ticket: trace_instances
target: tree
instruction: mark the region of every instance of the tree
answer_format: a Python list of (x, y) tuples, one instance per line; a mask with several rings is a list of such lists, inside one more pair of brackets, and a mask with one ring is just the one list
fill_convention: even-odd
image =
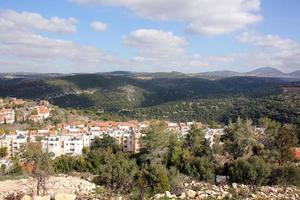
[(1, 147), (0, 150), (0, 158), (3, 158), (7, 156), (8, 154), (7, 147)]
[(144, 193), (146, 189), (148, 191), (148, 193), (153, 194), (168, 191), (170, 190), (170, 183), (167, 170), (166, 167), (160, 164), (146, 164), (142, 166), (142, 167), (139, 171), (135, 177), (136, 183), (140, 190), (140, 198), (138, 199), (143, 199)]
[(184, 148), (181, 155), (182, 155), (180, 165), (180, 171), (185, 174), (192, 176), (200, 180), (213, 180), (215, 174), (212, 151), (207, 140), (205, 139), (205, 135), (202, 129), (197, 128), (196, 126), (192, 126), (190, 131), (184, 141)]
[(184, 147), (190, 151), (193, 156), (199, 157), (206, 156), (211, 157), (212, 155), (212, 151), (207, 140), (205, 139), (205, 135), (203, 131), (203, 129), (200, 129), (193, 125), (190, 130), (189, 133), (185, 139), (184, 143)]
[(296, 147), (296, 146), (298, 143), (298, 139), (296, 135), (295, 128), (291, 125), (285, 125), (280, 128), (277, 138), (276, 136), (275, 144), (276, 148), (279, 153), (279, 160), (280, 162), (284, 162), (293, 161), (294, 159), (293, 153), (292, 152), (292, 148)]
[(192, 170), (191, 175), (196, 178), (200, 180), (210, 181), (214, 180), (215, 173), (214, 169), (214, 165), (211, 159), (207, 156), (202, 156), (204, 157), (197, 157), (192, 160), (191, 164)]
[(41, 190), (43, 190), (43, 195), (45, 195), (46, 189), (46, 178), (51, 174), (52, 170), (51, 158), (49, 153), (45, 153), (42, 151), (41, 144), (39, 143), (29, 143), (28, 147), (26, 151), (23, 156), (27, 164), (31, 164), (33, 165), (32, 176), (36, 178), (37, 180), (37, 195), (40, 195)]
[(169, 168), (173, 166), (179, 169), (181, 164), (183, 151), (182, 144), (182, 143), (175, 134), (170, 137), (170, 139), (168, 147), (167, 164), (167, 165)]
[(86, 156), (90, 151), (91, 150), (87, 147), (83, 147), (82, 150), (82, 154)]
[(290, 185), (294, 185), (299, 186), (300, 184), (300, 171), (299, 167), (295, 166), (294, 164), (288, 163), (289, 164), (284, 164), (284, 165), (274, 169), (272, 173), (272, 183), (274, 184), (278, 184), (284, 186), (284, 191), (286, 191), (287, 186)]
[(2, 164), (0, 168), (1, 170), (1, 174), (4, 174), (6, 169), (6, 165), (4, 164)]
[(241, 157), (248, 159), (253, 153), (253, 148), (256, 144), (256, 141), (254, 137), (254, 128), (252, 125), (252, 121), (250, 120), (243, 120), (239, 118), (238, 118), (236, 122), (237, 123), (234, 123), (230, 122), (228, 126), (225, 130), (226, 133), (224, 137), (224, 145), (225, 149), (233, 158), (235, 160)]
[(140, 139), (140, 147), (141, 145), (139, 156), (139, 162), (142, 163), (155, 163), (160, 164), (164, 163), (167, 156), (166, 156), (168, 152), (168, 143), (170, 135), (170, 133), (167, 129), (165, 123), (161, 122), (154, 122), (156, 123), (151, 123), (149, 127), (145, 130), (143, 130), (142, 135)]
[(81, 156), (77, 157), (63, 155), (55, 159), (53, 165), (55, 172), (62, 173), (69, 173), (73, 171), (84, 172), (85, 172), (87, 168), (87, 164), (86, 160), (82, 157)]
[(255, 185), (261, 185), (266, 182), (271, 172), (271, 169), (269, 165), (262, 159), (256, 156), (254, 156), (246, 160), (241, 158), (236, 160), (233, 164), (229, 169), (229, 177), (231, 182), (234, 182)]
[(103, 150), (109, 148), (111, 148), (113, 151), (115, 153), (119, 151), (120, 151), (120, 146), (121, 145), (117, 144), (116, 140), (112, 137), (108, 135), (104, 135), (103, 138), (95, 137), (95, 139), (91, 145), (91, 150)]
[(108, 149), (101, 152), (96, 152), (100, 158), (100, 165), (95, 167), (97, 167), (96, 172), (97, 175), (93, 181), (97, 184), (104, 185), (109, 188), (110, 188), (114, 191), (125, 192), (125, 193), (131, 191), (134, 185), (133, 180), (137, 170), (136, 164), (135, 164), (134, 160), (130, 160), (125, 154), (121, 152), (113, 153), (111, 149)]

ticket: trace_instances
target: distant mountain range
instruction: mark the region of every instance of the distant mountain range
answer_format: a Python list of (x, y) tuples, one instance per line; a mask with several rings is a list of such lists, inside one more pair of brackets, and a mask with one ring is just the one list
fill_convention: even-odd
[(262, 67), (264, 68), (259, 68), (249, 72), (241, 73), (233, 71), (217, 71), (200, 73), (198, 74), (199, 76), (214, 77), (226, 77), (245, 76), (266, 77), (281, 78), (285, 78), (300, 79), (300, 70), (295, 71), (290, 73), (284, 73), (274, 68), (268, 67)]
[[(268, 67), (261, 67), (263, 68), (258, 68), (252, 71), (242, 73), (234, 71), (226, 70), (216, 71), (197, 73), (184, 73), (175, 71), (171, 72), (139, 72), (123, 71), (101, 72), (95, 74), (103, 74), (115, 76), (129, 77), (133, 78), (142, 79), (146, 79), (169, 78), (187, 78), (192, 77), (212, 79), (218, 79), (232, 77), (246, 77), (244, 76), (253, 77), (281, 78), (288, 80), (300, 80), (300, 70), (295, 71), (290, 73), (284, 73), (274, 68)], [(0, 78), (5, 79), (12, 79), (16, 78), (29, 79), (38, 79), (60, 77), (74, 75), (78, 75), (82, 73), (67, 74), (51, 73), (46, 74), (36, 73), (17, 72), (19, 73), (0, 73)]]

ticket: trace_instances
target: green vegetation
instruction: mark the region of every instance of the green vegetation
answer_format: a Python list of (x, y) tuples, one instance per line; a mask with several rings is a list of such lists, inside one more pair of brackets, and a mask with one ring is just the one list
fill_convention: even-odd
[(63, 156), (59, 157), (54, 160), (54, 168), (56, 172), (63, 173), (69, 173), (73, 171), (82, 172), (89, 172), (96, 175), (94, 182), (115, 192), (129, 195), (133, 198), (141, 198), (145, 197), (168, 190), (175, 191), (181, 187), (182, 181), (180, 177), (184, 175), (202, 181), (214, 182), (217, 175), (224, 175), (228, 177), (229, 182), (233, 182), (252, 185), (254, 190), (256, 186), (267, 185), (281, 185), (285, 188), (290, 185), (300, 185), (300, 169), (291, 155), (293, 147), (298, 145), (296, 127), (289, 125), (284, 125), (266, 118), (260, 120), (261, 126), (265, 128), (265, 134), (257, 134), (252, 124), (251, 120), (243, 120), (239, 118), (236, 122), (230, 122), (226, 130), (226, 134), (217, 141), (223, 141), (220, 144), (219, 153), (215, 154), (213, 150), (205, 139), (203, 130), (193, 126), (186, 138), (178, 138), (176, 134), (167, 130), (165, 124), (160, 122), (152, 123), (150, 127), (144, 130), (141, 140), (141, 151), (137, 154), (126, 154), (118, 150), (113, 150), (116, 145), (109, 137), (103, 140), (97, 139), (90, 150), (87, 150), (85, 155), (81, 157), (75, 157)]
[(88, 116), (93, 116), (98, 119), (109, 120), (144, 119), (166, 119), (174, 121), (190, 121), (194, 120), (208, 123), (215, 122), (226, 124), (231, 119), (236, 120), (239, 117), (252, 119), (256, 124), (261, 117), (267, 117), (273, 120), (283, 123), (292, 123), (299, 126), (300, 122), (299, 114), (300, 110), (300, 97), (299, 92), (283, 92), (282, 87), (289, 88), (287, 87), (299, 88), (299, 82), (288, 82), (273, 78), (243, 77), (234, 77), (212, 80), (194, 77), (190, 77), (175, 73), (140, 74), (151, 79), (142, 79), (137, 75), (120, 73), (104, 73), (102, 74), (80, 74), (76, 75), (27, 81), (17, 80), (13, 81), (4, 79), (0, 81), (0, 92), (1, 96), (13, 96), (31, 99), (49, 99), (52, 103), (61, 107), (69, 109)]
[(1, 147), (0, 150), (0, 158), (3, 158), (7, 156), (8, 155), (7, 148), (5, 147)]

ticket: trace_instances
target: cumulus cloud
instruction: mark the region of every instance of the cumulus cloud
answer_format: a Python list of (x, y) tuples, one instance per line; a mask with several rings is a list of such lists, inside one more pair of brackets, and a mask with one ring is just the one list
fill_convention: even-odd
[(126, 46), (133, 47), (138, 49), (138, 53), (140, 58), (142, 57), (153, 58), (153, 59), (157, 58), (161, 59), (164, 58), (168, 58), (181, 55), (184, 53), (184, 49), (186, 42), (184, 38), (175, 35), (171, 32), (167, 32), (159, 30), (149, 29), (139, 29), (132, 32), (123, 38), (123, 42)]
[(185, 38), (178, 36), (174, 35), (172, 32), (168, 32), (160, 30), (150, 29), (139, 29), (134, 31), (123, 37), (123, 43), (128, 47), (137, 49), (137, 55), (128, 61), (130, 63), (133, 65), (142, 66), (147, 66), (152, 71), (171, 71), (195, 72), (200, 70), (204, 67), (209, 67), (215, 65), (221, 65), (225, 63), (229, 63), (234, 60), (229, 56), (203, 56), (196, 54), (190, 54), (184, 50), (187, 44)]
[(264, 35), (253, 32), (245, 32), (238, 36), (239, 41), (245, 43), (250, 43), (258, 47), (265, 48), (272, 48), (284, 50), (285, 49), (291, 49), (299, 47), (299, 45), (294, 41), (290, 39), (288, 39), (282, 38), (276, 35), (270, 35), (272, 34)]
[(98, 21), (94, 21), (90, 23), (90, 26), (93, 30), (103, 32), (101, 31), (106, 31), (108, 29), (108, 25), (105, 23)]
[(19, 12), (21, 13), (11, 10), (4, 10), (0, 15), (1, 20), (0, 22), (2, 27), (2, 29), (4, 25), (9, 28), (21, 29), (29, 31), (30, 30), (45, 31), (61, 33), (74, 33), (76, 32), (76, 28), (77, 20), (73, 18), (65, 19), (64, 19), (57, 17), (53, 17), (50, 19), (46, 19), (39, 14), (40, 13), (24, 12)]
[[(49, 38), (35, 32), (43, 30), (44, 31), (55, 32), (70, 33), (77, 29), (73, 26), (74, 19), (68, 20), (57, 18), (46, 19), (36, 13), (18, 13), (14, 11), (5, 11), (0, 14), (0, 69), (12, 71), (34, 71), (38, 72), (53, 71), (57, 69), (61, 72), (88, 71), (97, 71), (97, 69), (101, 64), (117, 62), (117, 59), (110, 55), (105, 54), (98, 48), (91, 46), (79, 45), (71, 41)], [(20, 16), (24, 17), (22, 24)], [(9, 67), (3, 63), (10, 63)], [(70, 23), (72, 24), (70, 27), (66, 27)], [(18, 61), (22, 61), (22, 67)]]
[(149, 19), (158, 20), (171, 20), (182, 21), (188, 24), (187, 30), (191, 32), (199, 34), (212, 35), (222, 34), (232, 32), (243, 28), (248, 25), (256, 23), (262, 20), (262, 16), (259, 14), (260, 8), (260, 0), (228, 0), (224, 1), (216, 0), (191, 0), (187, 1), (177, 0), (151, 0), (153, 1), (145, 0), (70, 0), (80, 4), (112, 6), (122, 6), (128, 8), (138, 15)]
[(291, 71), (299, 69), (300, 63), (300, 44), (297, 42), (290, 39), (279, 37), (281, 36), (273, 35), (269, 34), (265, 35), (254, 32), (244, 32), (237, 38), (240, 42), (249, 44), (253, 47), (252, 51), (245, 54), (239, 58), (244, 65), (260, 67), (261, 66), (268, 66), (283, 70), (284, 71)]

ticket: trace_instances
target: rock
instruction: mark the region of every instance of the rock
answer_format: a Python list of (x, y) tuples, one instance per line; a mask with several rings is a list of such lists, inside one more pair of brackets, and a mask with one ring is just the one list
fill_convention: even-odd
[(189, 198), (195, 198), (196, 196), (196, 192), (192, 190), (189, 189), (186, 193), (186, 196)]
[(40, 197), (40, 196), (35, 199), (37, 200), (50, 200), (51, 199), (50, 196), (44, 196)]
[(120, 196), (112, 198), (112, 200), (122, 200), (122, 196)]
[(173, 195), (168, 191), (166, 191), (165, 194), (166, 197), (169, 198), (173, 198)]
[(232, 187), (235, 189), (237, 189), (237, 183), (232, 183)]
[(27, 195), (26, 195), (24, 196), (23, 196), (21, 200), (33, 200), (32, 197), (31, 197)]
[(187, 194), (183, 193), (179, 196), (179, 199), (186, 199), (186, 195)]
[(166, 195), (164, 194), (156, 194), (154, 197), (154, 199), (159, 199), (164, 197)]
[(76, 199), (76, 195), (75, 194), (71, 194), (59, 193), (61, 194), (56, 194), (55, 196), (55, 200), (75, 200)]

